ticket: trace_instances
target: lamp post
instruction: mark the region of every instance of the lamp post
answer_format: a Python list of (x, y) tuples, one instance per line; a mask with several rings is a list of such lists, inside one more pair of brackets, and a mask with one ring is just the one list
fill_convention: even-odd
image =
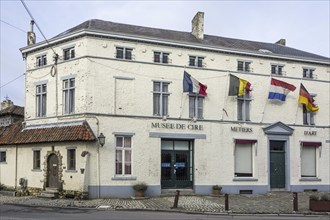
[(105, 135), (104, 137), (103, 133), (100, 133), (99, 137), (98, 135), (99, 144), (103, 147), (105, 143)]

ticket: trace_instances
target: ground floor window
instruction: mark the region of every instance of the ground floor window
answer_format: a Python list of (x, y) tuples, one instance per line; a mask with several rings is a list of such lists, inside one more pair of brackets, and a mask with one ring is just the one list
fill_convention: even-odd
[(39, 170), (40, 168), (40, 150), (34, 150), (33, 153), (33, 169), (35, 170)]
[(131, 142), (132, 137), (130, 136), (116, 136), (116, 162), (115, 167), (116, 171), (116, 175), (131, 175), (132, 173), (132, 165), (131, 161), (132, 153), (132, 140)]
[(68, 148), (67, 151), (67, 170), (76, 170), (76, 149), (74, 148)]
[(6, 151), (0, 151), (0, 163), (5, 163), (6, 161)]
[(235, 159), (234, 157), (235, 163), (235, 169), (234, 173), (235, 177), (252, 177), (253, 175), (253, 163), (252, 144), (250, 143), (245, 144), (237, 143), (235, 145)]
[(302, 147), (301, 158), (301, 177), (315, 177), (317, 176), (316, 169), (316, 149), (318, 149), (314, 146), (304, 146)]

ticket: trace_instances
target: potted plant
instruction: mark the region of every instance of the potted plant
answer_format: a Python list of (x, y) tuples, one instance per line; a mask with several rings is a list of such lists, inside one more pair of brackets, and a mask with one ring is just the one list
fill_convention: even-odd
[(144, 197), (144, 193), (147, 189), (147, 187), (148, 187), (146, 183), (142, 182), (138, 183), (137, 183), (132, 186), (135, 192), (135, 197)]
[(217, 185), (213, 185), (212, 188), (212, 195), (217, 196), (219, 196), (221, 192), (222, 188), (221, 186)]
[(321, 198), (315, 195), (310, 196), (309, 205), (309, 209), (313, 211), (320, 212), (330, 212), (330, 196), (325, 194), (321, 196)]

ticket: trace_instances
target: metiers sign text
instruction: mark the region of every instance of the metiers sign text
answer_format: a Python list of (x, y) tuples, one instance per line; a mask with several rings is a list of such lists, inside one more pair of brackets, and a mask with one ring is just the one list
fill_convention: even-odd
[(156, 123), (151, 123), (151, 128), (169, 129), (187, 130), (203, 130), (203, 125), (192, 124), (188, 124), (170, 123), (164, 123), (154, 122)]

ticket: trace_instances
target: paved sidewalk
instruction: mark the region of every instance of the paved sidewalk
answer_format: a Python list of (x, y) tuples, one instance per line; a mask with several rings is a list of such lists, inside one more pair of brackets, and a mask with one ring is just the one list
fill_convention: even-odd
[[(229, 211), (225, 211), (225, 201), (224, 196), (217, 197), (207, 196), (180, 196), (177, 210), (172, 208), (174, 200), (174, 196), (167, 196), (153, 197), (139, 200), (129, 199), (120, 199), (116, 198), (106, 199), (81, 200), (65, 199), (44, 199), (31, 196), (22, 197), (0, 196), (0, 205), (5, 203), (10, 204), (14, 204), (34, 206), (65, 207), (88, 208), (99, 208), (118, 210), (157, 210), (162, 211), (166, 210), (188, 212), (224, 213), (257, 214), (317, 214), (309, 210), (309, 196), (316, 193), (308, 192), (298, 193), (298, 212), (293, 212), (293, 198), (292, 193), (282, 192), (276, 192), (263, 195), (229, 195)], [(330, 215), (330, 213), (316, 213), (319, 214), (325, 214)], [(319, 195), (326, 193), (317, 193)]]

